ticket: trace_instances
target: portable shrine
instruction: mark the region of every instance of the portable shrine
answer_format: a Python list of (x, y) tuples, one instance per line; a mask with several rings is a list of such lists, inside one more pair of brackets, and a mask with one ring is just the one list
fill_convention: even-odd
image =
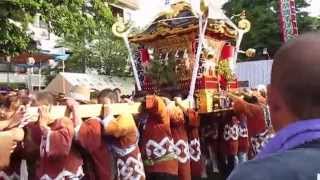
[(140, 84), (142, 90), (148, 93), (155, 93), (165, 91), (169, 92), (177, 91), (184, 95), (189, 95), (189, 97), (197, 97), (196, 103), (200, 112), (212, 112), (215, 108), (213, 101), (214, 94), (225, 90), (237, 88), (237, 79), (234, 75), (235, 65), (236, 60), (243, 34), (249, 31), (250, 27), (249, 21), (245, 19), (245, 15), (242, 14), (238, 27), (224, 14), (220, 8), (215, 8), (214, 4), (210, 3), (198, 11), (190, 4), (184, 1), (182, 1), (171, 5), (171, 7), (158, 15), (155, 19), (144, 32), (129, 37), (129, 42), (139, 47), (134, 55), (135, 66), (136, 65)]

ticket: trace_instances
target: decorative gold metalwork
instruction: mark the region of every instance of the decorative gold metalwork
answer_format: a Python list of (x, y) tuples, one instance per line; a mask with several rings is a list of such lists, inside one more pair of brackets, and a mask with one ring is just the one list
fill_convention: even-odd
[(246, 12), (244, 9), (240, 15), (240, 19), (241, 19), (238, 23), (238, 27), (243, 30), (243, 31), (247, 33), (248, 32), (250, 31), (251, 27), (251, 23), (246, 17)]
[(249, 49), (245, 51), (245, 55), (248, 57), (254, 57), (256, 54), (256, 50), (252, 48), (249, 48)]
[(123, 37), (127, 33), (130, 28), (131, 24), (130, 22), (124, 22), (124, 19), (122, 17), (118, 16), (118, 18), (117, 22), (114, 23), (112, 27), (112, 31), (115, 36), (119, 37)]
[[(182, 34), (192, 32), (196, 32), (198, 29), (198, 18), (190, 18), (190, 24), (186, 27), (173, 27), (168, 24), (165, 20), (168, 18), (174, 18), (178, 16), (181, 11), (187, 10), (192, 12), (192, 9), (189, 3), (183, 2), (179, 2), (171, 6), (170, 10), (162, 13), (159, 17), (166, 18), (163, 20), (159, 20), (158, 22), (154, 22), (155, 28), (150, 32), (146, 32), (133, 36), (129, 38), (131, 42), (135, 42), (152, 41), (159, 37), (168, 36), (178, 34)], [(209, 19), (207, 30), (207, 32), (210, 32), (221, 35), (223, 37), (235, 39), (238, 33), (236, 29), (235, 29), (223, 20), (219, 20)], [(205, 10), (205, 6), (204, 4), (202, 10)]]

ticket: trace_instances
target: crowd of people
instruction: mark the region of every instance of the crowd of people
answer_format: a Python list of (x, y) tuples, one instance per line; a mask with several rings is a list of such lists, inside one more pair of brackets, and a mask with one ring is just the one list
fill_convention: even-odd
[[(79, 85), (73, 87), (67, 95), (60, 94), (56, 96), (44, 91), (31, 93), (25, 90), (11, 91), (1, 97), (1, 116), (0, 127), (3, 134), (10, 137), (7, 147), (1, 151), (8, 153), (2, 159), (0, 178), (37, 179), (137, 179), (200, 179), (208, 176), (205, 168), (207, 164), (216, 164), (216, 169), (223, 169), (218, 167), (218, 158), (206, 157), (201, 151), (207, 151), (205, 146), (201, 147), (200, 144), (207, 143), (206, 139), (200, 138), (200, 117), (196, 111), (184, 107), (180, 95), (168, 94), (161, 96), (151, 95), (133, 99), (129, 97), (122, 96), (119, 89), (106, 89), (94, 93), (85, 86)], [(250, 119), (243, 122), (233, 122), (238, 126), (244, 124), (241, 132), (237, 126), (237, 137), (239, 132), (246, 140), (247, 147), (240, 158), (242, 162), (246, 161), (249, 150), (249, 139), (257, 136), (261, 133), (265, 133), (265, 116), (263, 112), (266, 108), (265, 99), (265, 89), (258, 90), (243, 90), (244, 96), (230, 94), (229, 98), (233, 99), (236, 116), (242, 115)], [(141, 113), (137, 115), (125, 114), (114, 116), (110, 107), (100, 117), (93, 117), (84, 119), (79, 116), (78, 107), (82, 104), (97, 104), (132, 103), (138, 101), (142, 102)], [(66, 105), (71, 115), (57, 119), (51, 119), (49, 113), (52, 105)], [(39, 107), (39, 117), (32, 117), (28, 112), (28, 107)], [(257, 130), (249, 133), (250, 138), (248, 138), (247, 123), (249, 128)], [(235, 127), (227, 122), (221, 127)], [(256, 147), (251, 150), (252, 158), (256, 153)], [(220, 137), (230, 130), (226, 129)], [(235, 167), (234, 163), (228, 174)], [(239, 140), (232, 137), (233, 142)], [(258, 129), (256, 124), (261, 124)], [(207, 134), (206, 130), (203, 134)]]
[[(319, 112), (319, 65), (320, 51), (316, 51), (320, 46), (319, 34), (309, 34), (292, 41), (280, 49), (276, 56), (273, 66), (271, 83), (269, 89), (235, 92), (231, 92), (226, 95), (232, 102), (232, 112), (219, 113), (203, 116), (197, 113), (196, 109), (185, 107), (180, 94), (175, 92), (156, 95), (146, 95), (134, 98), (121, 96), (121, 89), (105, 89), (92, 96), (91, 90), (82, 85), (74, 86), (68, 94), (55, 96), (48, 92), (12, 91), (0, 96), (0, 179), (23, 179), (57, 180), (70, 179), (111, 180), (116, 179), (127, 180), (163, 180), (167, 179), (194, 180), (208, 177), (209, 172), (222, 173), (231, 180), (246, 179), (314, 179), (320, 171), (319, 146), (320, 133)], [(105, 109), (99, 117), (80, 118), (79, 106), (83, 104), (104, 104)], [(114, 114), (111, 105), (115, 103), (132, 103), (137, 101), (141, 102), (140, 113), (135, 115), (127, 113)], [(49, 115), (53, 105), (66, 105), (69, 113), (63, 117), (54, 119)], [(30, 114), (29, 107), (38, 107), (38, 115)], [(209, 163), (213, 169), (205, 168)], [(215, 119), (227, 119), (222, 122)], [(246, 162), (248, 158), (253, 160)]]

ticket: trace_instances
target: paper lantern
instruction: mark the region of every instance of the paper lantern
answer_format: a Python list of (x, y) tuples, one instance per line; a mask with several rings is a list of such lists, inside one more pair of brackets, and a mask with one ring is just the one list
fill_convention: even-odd
[(229, 60), (234, 56), (234, 52), (235, 50), (234, 46), (230, 45), (231, 44), (226, 44), (222, 49), (220, 60)]
[(141, 61), (143, 64), (149, 63), (150, 59), (149, 53), (147, 49), (143, 48), (144, 49), (140, 49), (140, 53)]

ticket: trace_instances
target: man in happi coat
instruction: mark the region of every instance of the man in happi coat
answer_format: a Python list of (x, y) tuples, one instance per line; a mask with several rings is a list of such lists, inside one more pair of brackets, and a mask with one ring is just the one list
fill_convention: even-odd
[(220, 152), (221, 152), (223, 157), (221, 162), (223, 166), (223, 175), (228, 176), (236, 165), (236, 157), (238, 153), (238, 140), (239, 136), (238, 125), (238, 119), (234, 112), (230, 111), (225, 111), (227, 112), (223, 112), (220, 121), (222, 127), (223, 127), (221, 136), (222, 136), (221, 140), (219, 145), (221, 149)]
[(110, 144), (114, 153), (114, 158), (116, 162), (118, 179), (123, 180), (143, 180), (146, 178), (144, 168), (140, 151), (138, 144), (139, 138), (139, 133), (132, 115), (130, 114), (121, 114), (116, 117), (112, 115), (112, 108), (106, 113), (106, 117), (102, 121), (104, 134), (111, 136), (113, 139), (112, 143)]
[(7, 120), (1, 120), (1, 126), (0, 128), (2, 135), (6, 135), (6, 141), (2, 145), (3, 147), (7, 147), (6, 142), (12, 141), (10, 146), (12, 146), (11, 150), (12, 154), (2, 153), (1, 155), (3, 159), (5, 158), (10, 159), (10, 163), (0, 171), (0, 179), (8, 180), (9, 179), (19, 179), (24, 180), (28, 179), (28, 172), (26, 160), (27, 159), (37, 160), (37, 156), (33, 156), (33, 157), (26, 153), (24, 144), (28, 144), (25, 142), (27, 135), (23, 127), (29, 123), (30, 119), (30, 114), (26, 113), (25, 108), (22, 104), (20, 99), (14, 96), (6, 98), (5, 106), (1, 108), (4, 110), (2, 118), (9, 119)]
[(201, 152), (200, 141), (199, 131), (200, 123), (200, 118), (197, 112), (193, 109), (184, 107), (182, 104), (181, 98), (175, 98), (175, 101), (178, 106), (183, 110), (185, 117), (186, 130), (188, 137), (189, 154), (190, 162), (191, 176), (192, 180), (196, 180), (201, 179), (202, 174), (203, 170), (203, 164), (201, 156), (202, 156)]
[[(76, 86), (72, 88), (71, 92), (68, 97), (66, 103), (72, 115), (72, 121), (76, 123), (75, 130), (74, 143), (78, 145), (77, 148), (80, 149), (85, 162), (84, 167), (84, 172), (85, 174), (84, 179), (93, 180), (112, 180), (114, 177), (112, 169), (112, 154), (103, 138), (103, 127), (101, 123), (101, 118), (97, 117), (93, 117), (83, 120), (79, 116), (79, 105), (89, 102), (90, 98), (90, 91), (87, 87), (83, 86)], [(103, 91), (98, 95), (100, 97), (104, 94)], [(99, 103), (103, 103), (100, 98)]]
[(238, 143), (238, 163), (240, 164), (246, 162), (248, 158), (248, 154), (250, 146), (249, 141), (248, 133), (247, 122), (247, 118), (244, 114), (240, 114), (239, 116), (238, 114), (239, 119), (239, 123), (238, 136), (239, 134)]
[(264, 108), (263, 106), (259, 104), (258, 100), (253, 95), (252, 99), (252, 103), (247, 102), (241, 98), (238, 97), (231, 94), (229, 96), (231, 97), (234, 102), (234, 106), (233, 104), (234, 109), (237, 114), (242, 114), (246, 116), (247, 120), (248, 135), (250, 140), (251, 146), (251, 155), (252, 157), (256, 155), (268, 141), (269, 139), (273, 137), (273, 134), (268, 125), (265, 118), (264, 112)]
[(72, 142), (74, 134), (74, 124), (69, 118), (51, 119), (49, 113), (49, 107), (54, 104), (53, 97), (48, 93), (44, 92), (40, 97), (38, 94), (37, 100), (37, 104), (39, 108), (39, 124), (41, 131), (40, 156), (39, 165), (36, 170), (36, 179), (44, 180), (61, 179), (80, 179), (83, 177), (82, 160), (81, 156), (77, 149), (72, 146)]
[(172, 135), (174, 142), (174, 148), (178, 161), (178, 172), (179, 180), (191, 180), (190, 160), (189, 153), (188, 136), (185, 127), (185, 123), (183, 111), (178, 107), (176, 107), (174, 103), (170, 103), (167, 107), (169, 111), (171, 128)]
[(177, 179), (178, 171), (178, 161), (175, 157), (174, 150), (174, 143), (170, 126), (170, 117), (167, 109), (163, 99), (155, 95), (151, 95), (146, 97), (146, 102), (145, 108), (148, 113), (148, 117), (144, 125), (142, 137), (141, 146), (142, 155), (144, 162), (147, 179), (154, 180), (166, 180)]

